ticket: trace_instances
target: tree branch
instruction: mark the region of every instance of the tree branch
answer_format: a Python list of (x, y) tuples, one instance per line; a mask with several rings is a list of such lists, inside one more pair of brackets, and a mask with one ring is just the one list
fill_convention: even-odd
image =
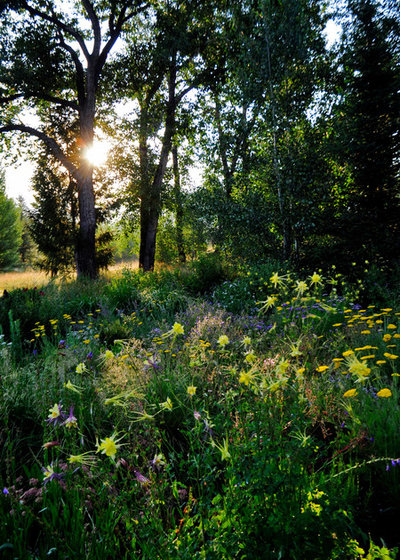
[(11, 124), (0, 127), (0, 133), (8, 132), (13, 131), (18, 131), (29, 134), (35, 136), (41, 140), (50, 148), (53, 153), (57, 158), (71, 174), (75, 179), (78, 173), (78, 170), (65, 154), (62, 149), (56, 141), (43, 132), (31, 127), (23, 125), (14, 124)]
[(22, 5), (32, 16), (37, 17), (54, 24), (57, 28), (72, 36), (78, 43), (84, 55), (87, 60), (91, 57), (86, 46), (84, 39), (80, 33), (62, 21), (54, 15), (50, 15), (35, 8), (30, 5), (27, 0), (24, 0)]
[(91, 22), (94, 35), (94, 43), (92, 55), (98, 56), (100, 52), (101, 44), (101, 30), (99, 20), (93, 8), (93, 6), (90, 0), (81, 0), (84, 7)]

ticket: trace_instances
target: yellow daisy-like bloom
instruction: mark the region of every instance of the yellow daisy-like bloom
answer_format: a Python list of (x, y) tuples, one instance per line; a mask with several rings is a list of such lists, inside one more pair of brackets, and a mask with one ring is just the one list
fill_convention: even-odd
[(387, 326), (387, 330), (388, 329), (394, 330), (397, 329), (397, 326), (393, 324), (388, 324)]
[(187, 389), (187, 394), (191, 397), (193, 397), (195, 395), (197, 387), (195, 386), (188, 386)]
[(383, 398), (387, 398), (392, 396), (392, 393), (390, 389), (386, 388), (382, 389), (377, 393), (377, 396)]
[(352, 397), (357, 395), (358, 393), (356, 389), (354, 388), (349, 390), (344, 393), (343, 397)]
[(377, 360), (376, 363), (378, 365), (382, 365), (386, 363), (386, 360)]
[(393, 338), (400, 338), (400, 333), (395, 333), (393, 336)]
[(342, 353), (343, 357), (347, 357), (355, 353), (354, 352), (353, 350), (348, 350)]
[(389, 359), (392, 360), (394, 360), (398, 358), (398, 356), (393, 354), (388, 353), (384, 353), (384, 356)]
[(323, 365), (318, 367), (317, 366), (316, 371), (321, 373), (322, 372), (327, 371), (325, 370), (329, 369), (329, 366)]
[(386, 342), (390, 341), (392, 337), (390, 334), (385, 334), (383, 337), (383, 341)]
[(227, 335), (221, 335), (218, 340), (218, 344), (223, 348), (228, 344), (229, 344), (229, 339)]
[(361, 334), (369, 334), (372, 332), (369, 330), (363, 330), (362, 329)]

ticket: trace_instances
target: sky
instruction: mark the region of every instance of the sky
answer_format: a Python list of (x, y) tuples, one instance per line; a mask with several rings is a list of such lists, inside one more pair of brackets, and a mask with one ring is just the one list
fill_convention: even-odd
[[(22, 160), (16, 165), (4, 165), (6, 184), (6, 194), (15, 200), (19, 197), (22, 196), (27, 204), (30, 205), (34, 202), (34, 195), (30, 185), (30, 183), (35, 167), (34, 163), (28, 160)], [(326, 27), (325, 34), (328, 48), (332, 46), (339, 38), (341, 29), (333, 20), (329, 20)]]

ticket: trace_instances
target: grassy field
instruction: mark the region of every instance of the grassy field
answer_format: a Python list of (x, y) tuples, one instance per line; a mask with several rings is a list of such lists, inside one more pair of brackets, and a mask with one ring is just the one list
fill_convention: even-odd
[(357, 304), (358, 288), (340, 277), (328, 278), (316, 273), (302, 278), (269, 264), (240, 271), (234, 276), (211, 257), (189, 270), (164, 270), (150, 274), (124, 269), (96, 282), (69, 282), (42, 286), (42, 290), (10, 291), (9, 297), (0, 299), (0, 460), (0, 550), (2, 558), (35, 559), (210, 559), (367, 560), (396, 558), (399, 545), (400, 462), (399, 403), (400, 310), (393, 305)]

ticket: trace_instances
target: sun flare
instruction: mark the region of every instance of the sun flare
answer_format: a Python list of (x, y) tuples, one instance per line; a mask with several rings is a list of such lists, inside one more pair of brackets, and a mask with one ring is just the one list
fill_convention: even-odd
[(107, 159), (110, 147), (109, 143), (102, 141), (93, 143), (90, 147), (86, 148), (85, 153), (85, 158), (95, 167), (103, 165)]

